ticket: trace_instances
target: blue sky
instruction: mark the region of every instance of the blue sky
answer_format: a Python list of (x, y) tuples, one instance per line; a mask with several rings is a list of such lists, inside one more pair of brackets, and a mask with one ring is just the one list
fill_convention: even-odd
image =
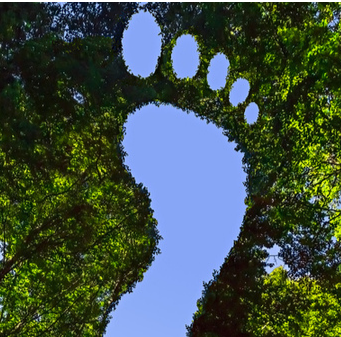
[[(124, 295), (119, 303), (107, 330), (106, 336), (125, 337), (147, 336), (152, 337), (166, 337), (185, 336), (185, 325), (190, 324), (203, 288), (203, 281), (208, 282), (212, 277), (212, 272), (220, 267), (238, 235), (245, 210), (244, 200), (246, 195), (243, 183), (246, 177), (242, 169), (242, 155), (234, 150), (235, 144), (229, 143), (220, 129), (195, 117), (193, 113), (188, 114), (171, 106), (156, 107), (152, 104), (131, 115), (126, 124), (126, 136), (123, 144), (128, 155), (126, 161), (137, 181), (143, 183), (149, 190), (160, 233), (163, 238), (160, 244), (161, 253), (147, 272), (143, 281), (136, 286), (133, 293)], [(148, 76), (154, 71), (161, 45), (158, 27), (150, 14), (142, 12), (134, 16), (123, 36), (124, 56), (128, 67), (134, 75)], [(179, 38), (172, 54), (174, 70), (179, 78), (191, 77), (195, 74), (199, 60), (194, 39), (190, 36), (184, 36)], [(223, 54), (215, 56), (209, 69), (208, 81), (213, 91), (225, 85), (229, 62)], [(239, 80), (234, 86), (230, 95), (231, 103), (235, 105), (246, 98), (249, 89), (246, 80)], [(257, 106), (251, 105), (249, 112), (254, 121), (257, 114)]]

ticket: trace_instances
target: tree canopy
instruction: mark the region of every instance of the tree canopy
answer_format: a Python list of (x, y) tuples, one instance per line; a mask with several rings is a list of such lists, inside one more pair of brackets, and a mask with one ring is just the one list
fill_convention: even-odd
[[(244, 169), (246, 173), (247, 208), (239, 236), (221, 268), (205, 287), (192, 323), (188, 328), (188, 336), (338, 336), (340, 332), (340, 248), (341, 226), (340, 193), (341, 189), (340, 136), (341, 124), (340, 101), (340, 3), (146, 3), (67, 3), (63, 6), (52, 3), (2, 3), (0, 7), (0, 168), (0, 239), (2, 255), (0, 262), (0, 336), (102, 336), (114, 309), (123, 294), (133, 290), (158, 253), (159, 235), (146, 188), (136, 183), (125, 164), (122, 143), (127, 116), (138, 108), (151, 102), (172, 104), (222, 128), (228, 140), (237, 143), (236, 151), (242, 151)], [(148, 10), (154, 15), (160, 27), (163, 39), (161, 55), (154, 73), (146, 78), (136, 77), (129, 73), (122, 57), (122, 34), (130, 19), (139, 10)], [(197, 74), (191, 79), (178, 80), (173, 72), (171, 54), (178, 36), (191, 33), (199, 44), (200, 62)], [(207, 76), (210, 61), (220, 51), (230, 59), (230, 72), (224, 89), (216, 91), (208, 87)], [(246, 78), (251, 85), (246, 101), (234, 107), (228, 97), (237, 78)], [(277, 244), (288, 271), (277, 269), (270, 274), (266, 273), (268, 249)], [(243, 112), (252, 101), (258, 104), (260, 115), (256, 123), (247, 125)]]

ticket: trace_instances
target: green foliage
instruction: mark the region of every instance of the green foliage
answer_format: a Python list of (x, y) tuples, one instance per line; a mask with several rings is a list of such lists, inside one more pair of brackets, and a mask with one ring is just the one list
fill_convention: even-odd
[[(124, 114), (114, 106), (105, 106), (105, 97), (98, 97), (105, 78), (103, 67), (103, 49), (110, 55), (111, 39), (85, 39), (67, 43), (60, 40), (57, 35), (50, 33), (38, 38), (31, 37), (21, 45), (11, 48), (11, 56), (7, 56), (3, 48), (3, 58), (12, 68), (12, 80), (6, 83), (0, 97), (2, 107), (0, 160), (2, 169), (0, 180), (1, 197), (0, 202), (2, 256), (0, 278), (0, 336), (97, 336), (104, 333), (110, 314), (123, 293), (132, 290), (137, 281), (141, 281), (158, 250), (157, 245), (160, 238), (150, 205), (149, 195), (142, 185), (138, 185), (123, 165), (124, 154), (120, 143), (123, 137)], [(81, 92), (85, 102), (75, 99), (76, 92)], [(17, 22), (11, 20), (10, 25), (21, 24), (19, 17)]]
[[(255, 260), (257, 249), (271, 248), (276, 243), (281, 249), (280, 254), (288, 268), (289, 277), (298, 281), (304, 276), (318, 281), (320, 286), (327, 291), (334, 292), (340, 281), (340, 242), (334, 239), (340, 227), (340, 178), (338, 160), (340, 156), (338, 119), (340, 115), (337, 79), (339, 75), (336, 68), (340, 58), (335, 55), (339, 49), (339, 24), (332, 25), (332, 19), (339, 20), (340, 4), (240, 4), (225, 6), (227, 20), (220, 25), (230, 25), (229, 30), (238, 33), (238, 43), (231, 48), (238, 51), (240, 66), (253, 78), (251, 91), (261, 111), (261, 117), (255, 125), (234, 136), (229, 129), (228, 135), (238, 142), (238, 148), (245, 153), (243, 160), (247, 174), (247, 208), (238, 242), (231, 251), (214, 282), (208, 285), (199, 304), (200, 309), (189, 328), (189, 336), (205, 336), (208, 332), (221, 336), (253, 336), (255, 332), (247, 329), (251, 317), (247, 315), (257, 307), (265, 311), (262, 317), (269, 317), (268, 308), (261, 306), (263, 293), (263, 278)], [(297, 336), (306, 335), (295, 328), (301, 319), (292, 306), (286, 313), (294, 318), (285, 322), (291, 326), (284, 331), (272, 326), (273, 332), (287, 336), (294, 331)], [(333, 315), (326, 316), (327, 323), (333, 326)], [(212, 301), (211, 297), (219, 298), (218, 304)], [(309, 331), (310, 335), (319, 336), (318, 332)], [(235, 269), (240, 273), (232, 278)], [(332, 328), (330, 334), (338, 335)], [(257, 253), (261, 260), (262, 254)]]
[[(336, 336), (340, 334), (340, 263), (341, 259), (340, 168), (340, 20), (341, 7), (339, 3), (150, 3), (141, 6), (154, 14), (161, 29), (163, 40), (162, 52), (155, 73), (145, 80), (129, 74), (122, 58), (121, 42), (124, 26), (139, 7), (136, 3), (107, 3), (25, 4), (8, 3), (0, 5), (0, 216), (0, 240), (3, 257), (0, 263), (0, 336), (101, 336), (120, 297), (140, 281), (158, 252), (157, 245), (160, 240), (147, 190), (135, 181), (124, 164), (123, 135), (128, 114), (148, 103), (169, 103), (186, 111), (193, 110), (198, 117), (222, 127), (229, 141), (237, 142), (236, 149), (244, 154), (243, 163), (246, 174), (247, 208), (239, 236), (220, 270), (205, 287), (192, 323), (188, 328), (188, 336)], [(179, 80), (174, 75), (170, 56), (176, 40), (183, 32), (194, 35), (200, 48), (200, 64), (197, 74), (191, 79)], [(230, 70), (225, 89), (212, 92), (207, 83), (208, 65), (217, 52), (223, 52), (230, 60)], [(245, 101), (234, 108), (228, 100), (233, 82), (240, 77), (247, 79), (252, 87)], [(268, 254), (265, 250), (276, 244), (280, 247), (280, 256), (288, 267), (287, 273), (280, 269), (267, 276), (265, 269)], [(245, 107), (255, 101), (260, 109), (259, 121), (250, 127), (244, 119)]]
[(254, 336), (288, 336), (292, 337), (301, 336), (339, 336), (341, 332), (340, 313), (340, 284), (337, 285), (336, 290), (332, 292), (319, 286), (317, 282), (308, 277), (304, 277), (297, 281), (289, 280), (287, 273), (282, 267), (280, 267), (264, 278), (263, 290), (261, 303), (253, 308), (248, 323), (248, 329), (252, 332)]

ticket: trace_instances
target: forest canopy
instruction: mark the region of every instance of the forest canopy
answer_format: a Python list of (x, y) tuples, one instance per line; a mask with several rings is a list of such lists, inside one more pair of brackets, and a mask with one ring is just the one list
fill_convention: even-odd
[[(111, 315), (123, 294), (133, 290), (157, 255), (160, 237), (147, 189), (136, 181), (124, 163), (124, 125), (129, 114), (149, 103), (170, 103), (222, 128), (228, 140), (237, 143), (236, 150), (243, 154), (243, 167), (246, 173), (246, 210), (239, 236), (220, 269), (205, 286), (191, 325), (187, 327), (189, 337), (266, 336), (339, 336), (341, 331), (340, 289), (341, 229), (340, 199), (341, 183), (340, 40), (340, 3), (146, 3), (53, 3), (0, 3), (0, 249), (0, 336), (103, 336)], [(162, 33), (162, 50), (155, 72), (147, 78), (136, 77), (129, 73), (122, 54), (122, 34), (131, 17), (140, 10), (148, 10), (156, 19)], [(197, 74), (191, 79), (177, 79), (172, 68), (171, 54), (177, 38), (183, 34), (193, 34), (199, 46), (200, 62)], [(230, 72), (224, 90), (211, 90), (207, 82), (208, 65), (217, 52), (225, 54), (230, 59)], [(239, 78), (248, 79), (250, 91), (244, 103), (234, 106), (228, 101), (232, 85)], [(268, 248), (280, 246), (279, 256), (287, 267), (267, 274)], [(260, 114), (256, 123), (249, 125), (244, 118), (244, 110), (252, 101), (258, 105)]]

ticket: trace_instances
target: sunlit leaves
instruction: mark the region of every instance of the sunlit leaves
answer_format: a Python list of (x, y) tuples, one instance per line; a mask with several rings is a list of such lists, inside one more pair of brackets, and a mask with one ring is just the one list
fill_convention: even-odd
[[(151, 11), (159, 24), (164, 41), (163, 50), (155, 71), (147, 80), (130, 75), (123, 63), (121, 40), (125, 24), (138, 7), (136, 3), (67, 3), (62, 9), (56, 4), (1, 5), (0, 36), (0, 123), (0, 227), (2, 258), (0, 268), (0, 332), (5, 336), (37, 336), (41, 335), (97, 336), (104, 332), (109, 316), (123, 293), (131, 290), (136, 282), (142, 279), (157, 252), (158, 234), (147, 191), (135, 182), (123, 164), (124, 153), (121, 143), (124, 133), (123, 125), (129, 113), (149, 102), (171, 103), (223, 128), (225, 134), (244, 153), (243, 163), (246, 173), (247, 208), (239, 237), (220, 270), (206, 286), (189, 332), (190, 336), (260, 336), (277, 334), (323, 336), (339, 335), (339, 321), (340, 243), (341, 232), (340, 195), (341, 186), (340, 139), (340, 61), (339, 4), (309, 3), (262, 4), (224, 3), (219, 4), (149, 3), (143, 6)], [(171, 54), (177, 37), (185, 34), (194, 35), (200, 51), (200, 64), (193, 79), (177, 80), (173, 73)], [(225, 86), (217, 91), (210, 90), (207, 80), (209, 62), (218, 52), (228, 56), (230, 64)], [(266, 277), (266, 250), (274, 245), (280, 246), (280, 256), (288, 268), (288, 272), (278, 271)], [(244, 122), (251, 104), (257, 104), (261, 117), (251, 126)], [(235, 96), (238, 79), (247, 79), (251, 87), (240, 98)]]
[(306, 277), (297, 282), (289, 279), (284, 269), (281, 267), (276, 269), (268, 276), (264, 278), (262, 300), (259, 306), (255, 306), (248, 322), (250, 331), (255, 336), (269, 336), (273, 335), (298, 336), (338, 336), (341, 332), (340, 313), (339, 306), (338, 295), (323, 288), (317, 282)]
[[(1, 115), (1, 158), (2, 170), (0, 179), (1, 201), (0, 199), (2, 255), (0, 274), (0, 331), (3, 336), (26, 336), (51, 335), (94, 336), (104, 332), (110, 313), (124, 292), (131, 290), (135, 283), (141, 279), (141, 273), (149, 267), (157, 250), (158, 236), (147, 192), (142, 186), (137, 184), (123, 166), (123, 153), (119, 143), (122, 139), (124, 115), (110, 106), (106, 106), (105, 90), (101, 90), (105, 80), (103, 56), (111, 55), (111, 39), (79, 40), (69, 43), (58, 40), (54, 34), (46, 34), (39, 40), (30, 39), (12, 55), (15, 72), (20, 72), (20, 77), (10, 86), (5, 87), (0, 96), (3, 108)], [(74, 100), (75, 87), (82, 93), (84, 100), (80, 102)]]

